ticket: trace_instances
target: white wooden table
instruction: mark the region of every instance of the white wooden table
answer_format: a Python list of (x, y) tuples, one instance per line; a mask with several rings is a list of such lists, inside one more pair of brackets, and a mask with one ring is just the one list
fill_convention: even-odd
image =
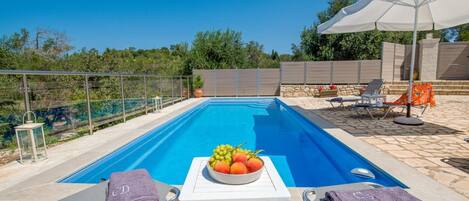
[(229, 185), (216, 182), (210, 177), (206, 168), (208, 157), (196, 157), (193, 160), (179, 197), (180, 201), (212, 201), (216, 200), (227, 201), (236, 201), (240, 200), (245, 201), (289, 201), (291, 196), (287, 188), (283, 182), (269, 157), (261, 157), (264, 162), (264, 170), (259, 180), (252, 183), (241, 185)]

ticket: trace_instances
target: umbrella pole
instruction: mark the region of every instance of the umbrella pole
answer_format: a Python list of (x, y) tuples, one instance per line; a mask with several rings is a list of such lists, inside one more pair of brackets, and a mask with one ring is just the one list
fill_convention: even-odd
[(411, 109), (412, 93), (413, 77), (415, 65), (416, 50), (417, 34), (418, 14), (418, 8), (416, 5), (415, 10), (415, 18), (414, 22), (413, 39), (412, 50), (411, 59), (411, 63), (409, 75), (411, 77), (409, 77), (407, 105), (407, 111), (406, 115), (408, 118), (411, 117)]
[(407, 112), (405, 117), (398, 117), (394, 119), (394, 122), (399, 124), (410, 125), (422, 125), (423, 121), (417, 118), (411, 117), (411, 109), (412, 93), (413, 77), (415, 65), (416, 50), (417, 36), (418, 15), (419, 7), (417, 4), (414, 8), (415, 8), (414, 26), (413, 35), (412, 53), (411, 58), (411, 63), (409, 75), (408, 94), (407, 103), (406, 108), (407, 106)]

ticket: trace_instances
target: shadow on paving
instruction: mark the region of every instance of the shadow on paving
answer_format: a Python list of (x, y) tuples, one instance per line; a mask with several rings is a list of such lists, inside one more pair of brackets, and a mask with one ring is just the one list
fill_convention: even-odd
[(468, 174), (469, 174), (469, 158), (442, 158), (441, 161), (458, 169)]
[[(308, 109), (297, 106), (291, 106), (291, 107), (307, 116), (318, 116), (332, 123), (335, 127), (340, 128), (355, 136), (374, 136), (378, 135), (395, 136), (420, 136), (443, 135), (454, 135), (459, 133), (463, 133), (463, 131), (458, 130), (441, 125), (427, 122), (420, 126), (412, 126), (400, 125), (393, 122), (393, 118), (405, 115), (404, 113), (394, 112), (390, 112), (385, 119), (380, 120), (371, 118), (366, 112), (365, 110), (361, 110), (359, 115), (351, 107), (339, 108)], [(381, 117), (384, 115), (384, 111), (375, 110), (372, 114), (376, 117)]]

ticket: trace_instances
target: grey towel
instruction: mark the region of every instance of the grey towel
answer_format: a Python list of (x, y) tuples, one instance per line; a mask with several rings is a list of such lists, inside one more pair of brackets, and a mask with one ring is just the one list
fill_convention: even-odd
[(107, 196), (106, 200), (109, 201), (159, 201), (159, 198), (156, 186), (152, 179), (149, 175), (147, 171), (143, 169), (136, 170), (127, 172), (118, 172), (112, 173), (109, 182)]
[(326, 200), (329, 201), (420, 201), (420, 200), (411, 195), (406, 191), (401, 188), (397, 187), (392, 187), (390, 188), (383, 188), (371, 189), (356, 191), (352, 190), (334, 191), (326, 192)]

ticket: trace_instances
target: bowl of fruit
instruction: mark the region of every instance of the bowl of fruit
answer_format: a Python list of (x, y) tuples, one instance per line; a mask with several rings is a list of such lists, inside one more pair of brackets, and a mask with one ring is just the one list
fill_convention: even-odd
[(255, 151), (251, 151), (246, 149), (242, 149), (241, 145), (237, 146), (227, 145), (219, 145), (213, 150), (213, 154), (210, 158), (207, 164), (208, 173), (213, 179), (221, 183), (230, 184), (234, 185), (245, 184), (253, 182), (259, 179), (261, 175), (264, 168), (264, 162), (258, 155), (262, 150)]

